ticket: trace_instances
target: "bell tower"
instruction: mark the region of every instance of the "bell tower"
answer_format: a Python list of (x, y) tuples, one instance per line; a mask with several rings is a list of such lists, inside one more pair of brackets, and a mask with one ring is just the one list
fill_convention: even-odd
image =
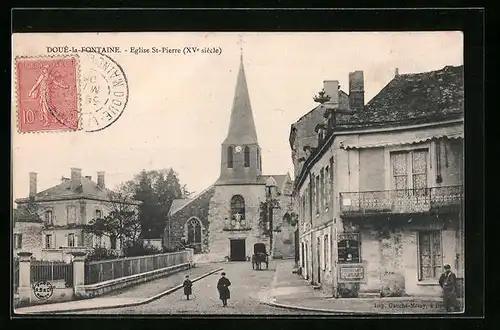
[(261, 152), (257, 137), (247, 84), (246, 79), (243, 61), (243, 57), (241, 54), (240, 62), (232, 108), (230, 118), (230, 123), (226, 139), (223, 141), (221, 151), (221, 167), (220, 176), (215, 185), (251, 184), (257, 183), (261, 172)]

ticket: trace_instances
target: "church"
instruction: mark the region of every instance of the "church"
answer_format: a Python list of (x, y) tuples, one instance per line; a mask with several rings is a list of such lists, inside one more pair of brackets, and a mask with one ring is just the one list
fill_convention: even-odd
[(297, 231), (293, 209), (292, 195), (293, 183), (289, 174), (271, 175), (262, 175), (261, 150), (257, 136), (244, 69), (243, 57), (241, 57), (227, 136), (221, 145), (220, 174), (216, 182), (193, 198), (187, 199), (177, 199), (173, 201), (167, 216), (163, 243), (167, 248), (182, 245), (194, 248), (197, 260), (213, 262), (226, 260), (235, 261), (246, 261), (254, 252), (254, 245), (260, 243), (265, 244), (267, 253), (274, 258), (292, 258), (296, 255), (295, 246)]

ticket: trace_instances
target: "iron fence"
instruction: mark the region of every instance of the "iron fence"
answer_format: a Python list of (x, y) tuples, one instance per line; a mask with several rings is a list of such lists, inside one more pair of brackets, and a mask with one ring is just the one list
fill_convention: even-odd
[(60, 261), (32, 261), (30, 265), (30, 277), (32, 285), (38, 282), (43, 281), (55, 282), (56, 281), (63, 281), (66, 288), (73, 287), (73, 264)]
[(420, 213), (447, 207), (451, 207), (460, 206), (463, 196), (462, 194), (463, 190), (463, 186), (447, 186), (445, 187), (440, 187), (413, 189), (372, 191), (360, 192), (348, 192), (340, 193), (341, 204), (340, 207), (341, 213), (345, 215), (351, 214), (404, 213)]
[(179, 252), (153, 255), (137, 257), (115, 259), (109, 260), (89, 262), (85, 264), (85, 285), (93, 284), (124, 277), (148, 272), (168, 267), (182, 264), (188, 262), (189, 252), (187, 251), (181, 251)]

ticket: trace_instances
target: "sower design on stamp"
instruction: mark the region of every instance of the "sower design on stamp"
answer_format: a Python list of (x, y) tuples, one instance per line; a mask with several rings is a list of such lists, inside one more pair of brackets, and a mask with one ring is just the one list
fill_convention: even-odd
[(64, 58), (16, 58), (16, 65), (17, 72), (18, 128), (21, 133), (31, 132), (68, 130), (73, 131), (79, 129), (79, 100), (77, 91), (78, 71), (78, 62), (76, 57), (68, 57)]

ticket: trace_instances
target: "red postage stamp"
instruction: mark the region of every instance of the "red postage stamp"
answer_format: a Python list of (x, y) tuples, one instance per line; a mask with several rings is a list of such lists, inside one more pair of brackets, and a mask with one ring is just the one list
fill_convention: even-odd
[(79, 129), (78, 63), (77, 57), (42, 57), (38, 58), (16, 58), (15, 66), (17, 83), (16, 87), (17, 97), (17, 112), (18, 130), (22, 133), (48, 131), (74, 131)]

